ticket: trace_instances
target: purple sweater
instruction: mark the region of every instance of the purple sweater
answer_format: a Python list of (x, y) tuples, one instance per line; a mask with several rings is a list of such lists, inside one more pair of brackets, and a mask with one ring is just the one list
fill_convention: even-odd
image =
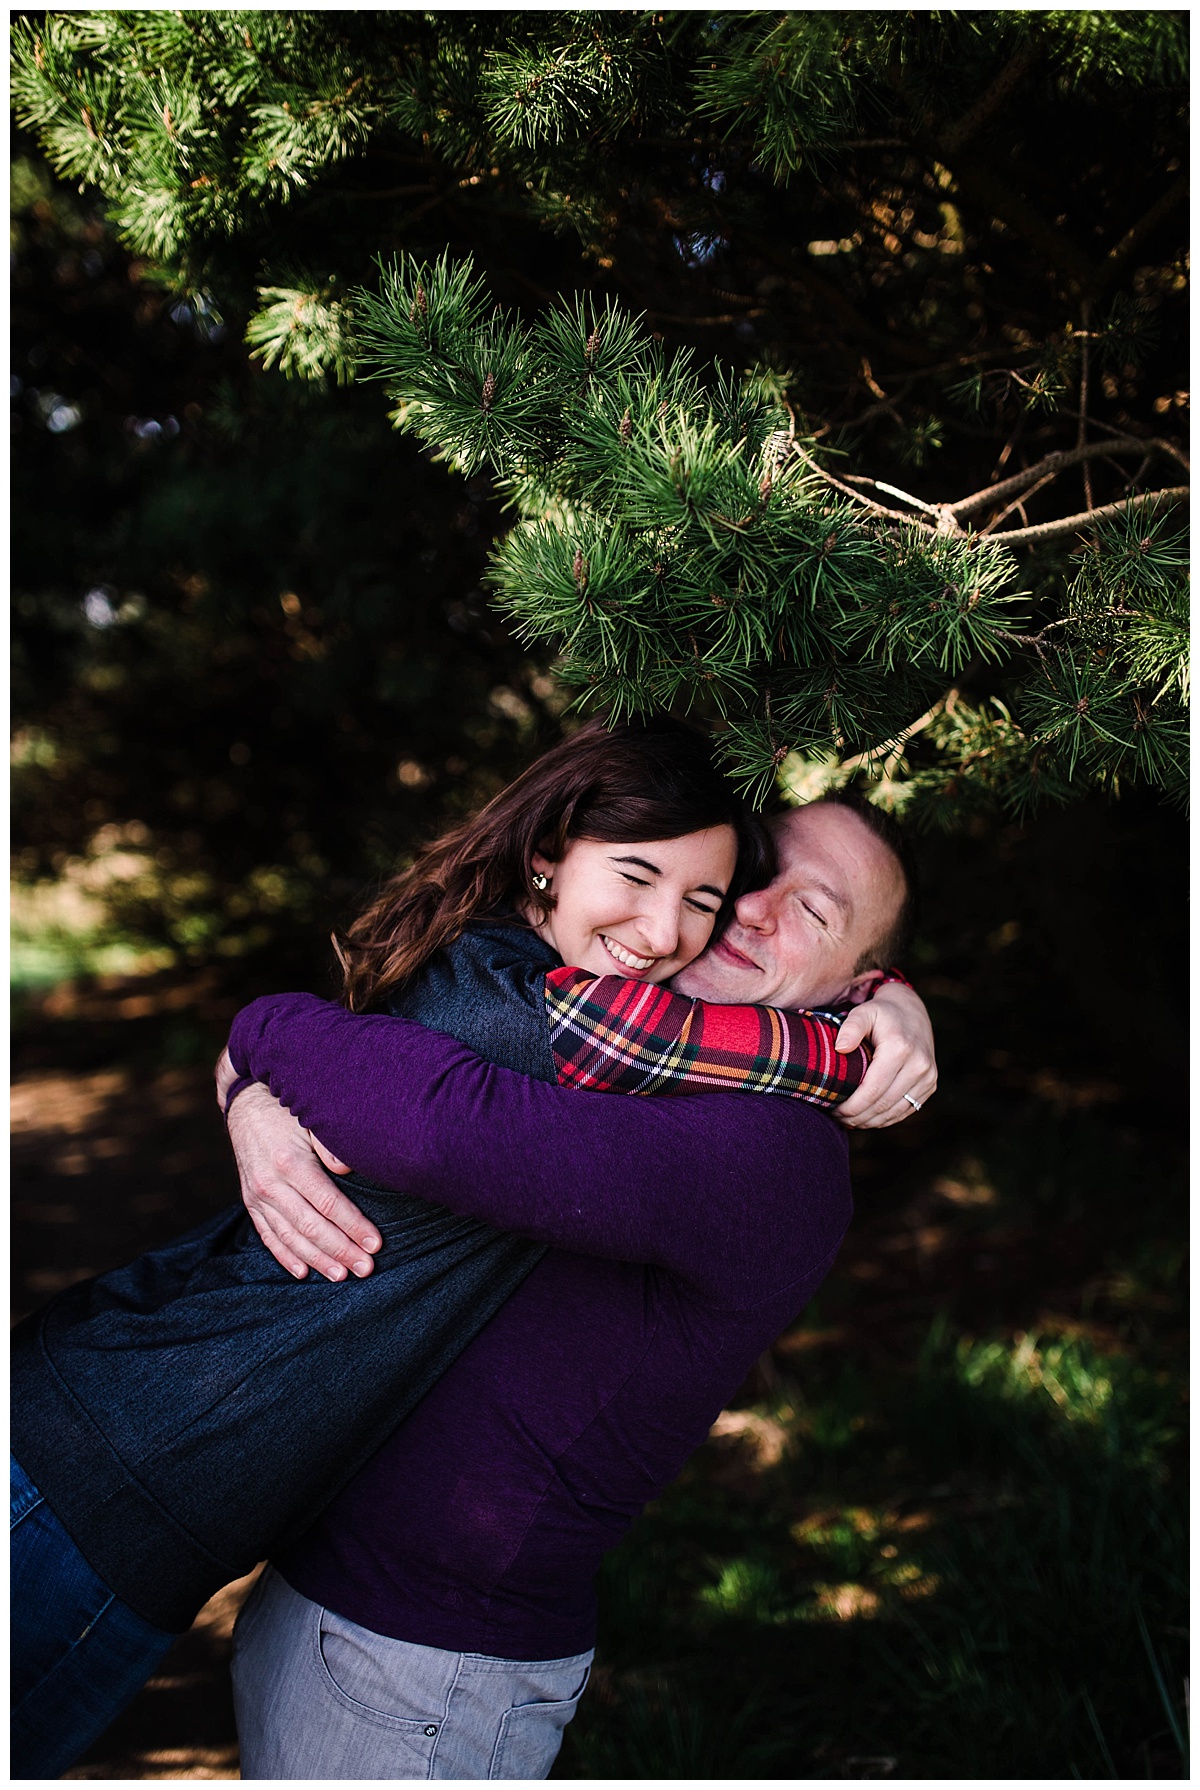
[(682, 1099), (605, 1098), (547, 1085), (488, 1064), (454, 1041), (399, 1018), (354, 1015), (306, 995), (286, 995), (257, 1002), (236, 1021), (229, 1048), (238, 1069), (264, 1082), (332, 1150), (377, 1182), (553, 1245), (546, 1256), (378, 1453), (277, 1565), (300, 1593), (377, 1632), (428, 1646), (524, 1660), (577, 1654), (594, 1644), (594, 1571), (640, 1510), (674, 1478), (758, 1356), (798, 1314), (830, 1268), (851, 1214), (845, 1134), (824, 1114), (796, 1101), (709, 1092)]

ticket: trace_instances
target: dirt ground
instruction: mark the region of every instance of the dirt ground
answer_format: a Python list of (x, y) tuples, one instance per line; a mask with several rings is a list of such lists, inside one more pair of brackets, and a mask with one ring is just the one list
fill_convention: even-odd
[[(12, 1182), (14, 1318), (20, 1317), (66, 1285), (116, 1264), (209, 1216), (237, 1196), (236, 1180), (206, 1068), (25, 1068), (18, 1065), (12, 1092)], [(237, 1745), (227, 1667), (233, 1621), (253, 1581), (253, 1575), (220, 1591), (168, 1654), (160, 1671), (120, 1719), (65, 1777), (97, 1779), (237, 1779)]]

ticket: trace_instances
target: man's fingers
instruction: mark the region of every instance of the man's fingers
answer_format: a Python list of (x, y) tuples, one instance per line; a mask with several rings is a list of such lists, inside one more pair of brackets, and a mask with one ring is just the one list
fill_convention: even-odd
[[(275, 1217), (288, 1226), (290, 1241), (304, 1260), (330, 1278), (343, 1279), (347, 1271), (361, 1278), (370, 1274), (373, 1266), (370, 1253), (365, 1251), (361, 1242), (347, 1235), (337, 1222), (316, 1209), (306, 1188), (301, 1187), (298, 1192), (289, 1187), (274, 1195)], [(365, 1224), (356, 1208), (351, 1207), (361, 1230)]]
[(214, 1068), (214, 1077), (216, 1097), (220, 1109), (224, 1112), (228, 1092), (237, 1077), (227, 1047), (221, 1053)]
[(284, 1256), (272, 1247), (272, 1253), (293, 1272), (291, 1254), (329, 1279), (344, 1279), (348, 1271), (361, 1279), (372, 1272), (371, 1250), (381, 1247), (381, 1239), (354, 1205), (332, 1185), (307, 1154), (276, 1161), (274, 1174), (255, 1175), (247, 1188), (247, 1206), (255, 1213), (264, 1214), (274, 1237), (283, 1246)]
[(318, 1238), (326, 1248), (333, 1247), (344, 1261), (350, 1257), (342, 1253), (345, 1246), (356, 1255), (363, 1249), (372, 1254), (382, 1248), (382, 1240), (375, 1228), (354, 1203), (305, 1157), (296, 1165), (289, 1163), (285, 1178), (301, 1197), (339, 1235), (331, 1239), (325, 1230), (318, 1231)]
[(296, 1278), (303, 1279), (311, 1267), (331, 1282), (345, 1280), (347, 1273), (363, 1279), (373, 1271), (372, 1254), (383, 1245), (377, 1230), (324, 1172), (296, 1120), (261, 1085), (248, 1088), (231, 1109), (228, 1124), (245, 1203), (265, 1248)]
[[(349, 1272), (360, 1278), (370, 1273), (373, 1263), (360, 1249), (351, 1247), (343, 1235), (329, 1226), (322, 1229), (323, 1221), (290, 1187), (277, 1183), (250, 1193), (247, 1203), (261, 1238), (278, 1261), (298, 1278), (297, 1267), (312, 1268), (330, 1281), (343, 1281)], [(344, 1252), (346, 1259), (339, 1259), (339, 1252)]]
[(247, 1211), (261, 1242), (283, 1268), (297, 1279), (306, 1278), (309, 1268), (275, 1231), (265, 1211), (247, 1202)]

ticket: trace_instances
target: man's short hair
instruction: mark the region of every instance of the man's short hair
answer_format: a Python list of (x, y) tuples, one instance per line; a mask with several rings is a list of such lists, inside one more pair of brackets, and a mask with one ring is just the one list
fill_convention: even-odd
[(860, 956), (853, 973), (857, 975), (874, 968), (886, 969), (898, 964), (910, 949), (918, 918), (918, 882), (916, 861), (907, 835), (894, 816), (853, 791), (832, 791), (817, 799), (820, 805), (836, 805), (851, 810), (887, 848), (897, 861), (902, 875), (904, 894), (894, 921)]

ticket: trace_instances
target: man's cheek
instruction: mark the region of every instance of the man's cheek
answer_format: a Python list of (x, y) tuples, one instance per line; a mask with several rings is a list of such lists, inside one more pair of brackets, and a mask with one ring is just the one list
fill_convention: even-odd
[(676, 991), (690, 998), (707, 999), (727, 1004), (753, 1002), (757, 997), (748, 984), (749, 979), (706, 957), (686, 967), (673, 979), (672, 985)]

